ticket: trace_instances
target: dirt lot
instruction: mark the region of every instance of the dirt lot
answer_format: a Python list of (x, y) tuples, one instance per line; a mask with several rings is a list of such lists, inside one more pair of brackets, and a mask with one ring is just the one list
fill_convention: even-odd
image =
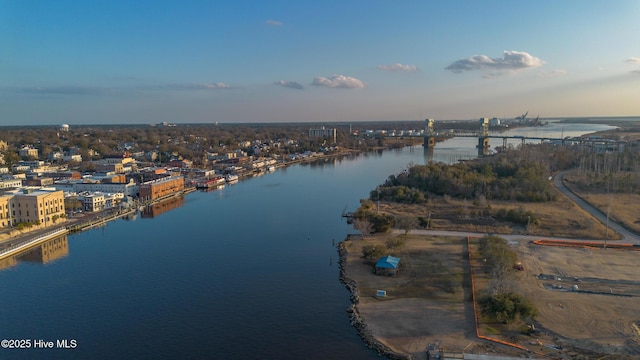
[[(402, 269), (400, 275), (393, 277), (372, 274), (372, 266), (365, 264), (361, 256), (361, 245), (382, 243), (392, 235), (384, 235), (363, 240), (348, 241), (346, 247), (348, 254), (346, 270), (347, 276), (357, 281), (360, 297), (359, 310), (372, 333), (383, 343), (398, 352), (411, 354), (416, 358), (427, 358), (424, 351), (429, 343), (441, 342), (445, 347), (457, 347), (462, 344), (467, 344), (474, 326), (472, 303), (470, 299), (470, 287), (463, 288), (464, 271), (463, 250), (464, 242), (460, 239), (431, 239), (423, 237), (409, 237), (403, 249), (397, 253), (401, 257)], [(384, 298), (375, 297), (376, 290), (386, 290), (388, 295)]]
[[(640, 357), (640, 272), (637, 267), (640, 262), (640, 252), (607, 251), (539, 246), (524, 241), (513, 244), (525, 266), (525, 271), (514, 273), (513, 285), (518, 291), (533, 300), (539, 311), (537, 322), (543, 333), (534, 337), (522, 334), (520, 330), (500, 328), (499, 324), (481, 324), (481, 331), (486, 335), (521, 344), (544, 357), (607, 354), (616, 354), (622, 358)], [(359, 310), (372, 333), (383, 343), (398, 352), (407, 354), (417, 359), (426, 359), (425, 349), (429, 343), (437, 343), (447, 350), (523, 356), (526, 352), (476, 338), (473, 305), (471, 301), (471, 279), (469, 263), (466, 257), (466, 240), (457, 238), (437, 238), (414, 235), (405, 236), (405, 246), (390, 253), (401, 257), (401, 272), (395, 277), (373, 275), (371, 265), (367, 265), (361, 257), (362, 244), (385, 244), (386, 240), (396, 235), (386, 234), (359, 240), (348, 240), (345, 245), (348, 252), (346, 266), (347, 276), (357, 281), (360, 297)], [(633, 297), (561, 291), (578, 284), (579, 289), (627, 294)], [(559, 276), (561, 280), (538, 280), (540, 273)], [(388, 291), (383, 299), (375, 296), (377, 289)], [(563, 351), (553, 350), (549, 346), (563, 346)], [(475, 285), (482, 287), (482, 278)], [(583, 278), (579, 281), (573, 281), (574, 277)], [(545, 289), (550, 286), (555, 290)]]
[[(640, 271), (637, 267), (640, 263), (640, 252), (632, 251), (566, 248), (530, 245), (522, 243), (516, 246), (520, 258), (525, 265), (525, 270), (518, 275), (517, 286), (521, 293), (529, 296), (535, 303), (539, 312), (537, 320), (544, 328), (557, 335), (563, 341), (581, 348), (604, 353), (615, 353), (640, 356)], [(611, 294), (596, 294), (557, 290), (546, 290), (545, 284), (560, 286), (566, 289), (577, 285), (580, 290), (598, 291)], [(538, 274), (550, 274), (560, 276), (561, 281), (538, 280)], [(631, 296), (617, 296), (612, 294)]]

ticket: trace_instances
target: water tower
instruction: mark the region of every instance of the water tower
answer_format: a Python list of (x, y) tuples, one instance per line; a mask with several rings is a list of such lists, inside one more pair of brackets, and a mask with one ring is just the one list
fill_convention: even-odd
[(59, 127), (59, 131), (64, 132), (68, 132), (69, 130), (69, 125), (67, 124), (61, 124), (60, 129)]

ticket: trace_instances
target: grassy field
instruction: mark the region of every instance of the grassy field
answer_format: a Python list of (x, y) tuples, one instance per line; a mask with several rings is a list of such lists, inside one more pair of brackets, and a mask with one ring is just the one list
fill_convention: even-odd
[(640, 194), (634, 193), (614, 193), (608, 194), (605, 192), (586, 192), (571, 184), (578, 182), (579, 175), (570, 173), (563, 177), (568, 180), (564, 184), (568, 187), (575, 193), (605, 214), (609, 212), (611, 219), (621, 223), (626, 227), (636, 232), (640, 232)]
[[(427, 204), (418, 205), (412, 204), (380, 203), (380, 211), (394, 215), (400, 220), (396, 227), (404, 228), (402, 224), (416, 228), (420, 227), (417, 218), (427, 219), (429, 229), (440, 230), (453, 230), (501, 234), (524, 234), (528, 233), (533, 235), (588, 239), (605, 239), (607, 232), (606, 225), (600, 222), (563, 195), (558, 193), (557, 200), (552, 202), (536, 203), (493, 201), (487, 201), (483, 202), (445, 198), (430, 199)], [(501, 208), (508, 209), (516, 209), (521, 207), (526, 211), (531, 211), (538, 221), (529, 223), (528, 230), (526, 225), (516, 225), (504, 222), (499, 222), (489, 216), (490, 212)], [(610, 231), (609, 239), (619, 239), (620, 237)], [(640, 210), (640, 200), (635, 204)], [(637, 210), (634, 214), (640, 214)]]

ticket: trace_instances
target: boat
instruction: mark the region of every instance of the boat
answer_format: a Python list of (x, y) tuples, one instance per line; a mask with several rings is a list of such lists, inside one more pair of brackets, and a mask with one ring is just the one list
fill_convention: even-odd
[(227, 174), (225, 177), (225, 181), (228, 182), (238, 181), (239, 177), (238, 175), (232, 174)]
[(196, 188), (201, 189), (206, 189), (215, 187), (221, 185), (225, 183), (225, 178), (221, 177), (215, 177), (211, 179), (204, 179), (196, 181)]
[(275, 166), (268, 166), (267, 169), (268, 172), (272, 172), (275, 171), (276, 167), (275, 169)]

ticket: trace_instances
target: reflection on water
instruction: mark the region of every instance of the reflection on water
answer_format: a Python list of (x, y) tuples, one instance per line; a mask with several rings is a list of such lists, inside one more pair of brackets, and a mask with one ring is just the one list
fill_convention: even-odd
[(142, 210), (141, 215), (142, 218), (153, 218), (172, 210), (181, 207), (185, 203), (184, 197), (180, 196), (181, 197), (174, 197), (165, 201), (147, 206)]
[(0, 269), (4, 269), (16, 266), (20, 262), (28, 262), (46, 264), (53, 262), (63, 257), (67, 256), (69, 252), (67, 235), (61, 235), (61, 236), (50, 239), (34, 247), (24, 250), (24, 251), (7, 258), (0, 260)]
[[(8, 338), (76, 338), (80, 345), (70, 353), (45, 353), (50, 357), (99, 358), (141, 358), (298, 359), (379, 359), (376, 352), (364, 346), (345, 311), (351, 303), (348, 292), (338, 281), (339, 273), (335, 244), (354, 230), (340, 215), (344, 210), (353, 211), (366, 196), (390, 175), (405, 170), (410, 163), (421, 164), (432, 156), (419, 146), (394, 151), (366, 153), (320, 163), (282, 168), (273, 173), (208, 193), (196, 192), (146, 209), (146, 217), (162, 214), (161, 221), (114, 221), (105, 227), (75, 234), (71, 239), (74, 254), (49, 266), (28, 266), (14, 258), (4, 261), (16, 271), (0, 271), (0, 282), (3, 286), (1, 320)], [(431, 160), (444, 162), (477, 156), (477, 138), (455, 138), (436, 145)], [(11, 351), (0, 354), (2, 358), (37, 358), (39, 353)]]

